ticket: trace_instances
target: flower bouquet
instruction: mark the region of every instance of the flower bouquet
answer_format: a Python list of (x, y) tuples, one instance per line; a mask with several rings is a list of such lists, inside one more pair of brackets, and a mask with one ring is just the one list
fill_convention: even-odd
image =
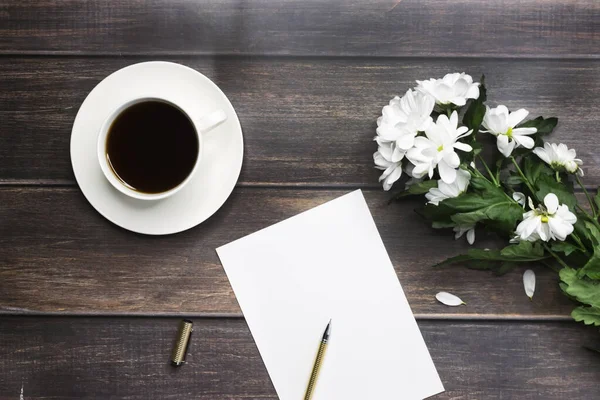
[[(551, 133), (557, 124), (557, 118), (528, 118), (528, 111), (524, 109), (512, 111), (502, 104), (492, 108), (485, 104), (487, 99), (483, 76), (478, 84), (466, 73), (452, 73), (441, 78), (419, 81), (401, 97), (395, 97), (382, 109), (382, 115), (377, 121), (377, 150), (374, 154), (375, 167), (383, 171), (379, 179), (386, 191), (403, 182), (403, 187), (393, 198), (424, 194), (427, 203), (418, 212), (437, 229), (453, 229), (456, 239), (464, 235), (470, 244), (475, 243), (475, 230), (483, 228), (505, 240), (505, 247), (495, 250), (474, 248), (461, 255), (445, 260), (439, 264), (461, 263), (471, 268), (489, 270), (503, 274), (524, 263), (542, 263), (559, 273), (561, 289), (566, 295), (580, 303), (572, 312), (573, 319), (600, 327), (600, 195), (591, 197), (582, 182), (582, 161), (576, 158), (576, 152), (563, 144), (544, 143), (543, 137)], [(524, 276), (526, 290), (532, 295), (535, 276), (530, 272)], [(574, 191), (576, 183), (585, 199), (580, 205)]]

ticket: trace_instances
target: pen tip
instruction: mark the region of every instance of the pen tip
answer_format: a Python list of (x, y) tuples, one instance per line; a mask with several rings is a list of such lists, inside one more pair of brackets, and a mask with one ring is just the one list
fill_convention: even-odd
[(332, 319), (330, 319), (325, 330), (325, 335), (329, 336), (329, 335), (331, 332), (331, 323)]

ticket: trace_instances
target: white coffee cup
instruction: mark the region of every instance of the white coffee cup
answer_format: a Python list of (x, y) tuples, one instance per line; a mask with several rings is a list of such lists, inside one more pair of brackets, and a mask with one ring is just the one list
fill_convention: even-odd
[[(191, 113), (187, 112), (183, 107), (165, 98), (153, 97), (140, 97), (128, 101), (124, 103), (111, 112), (102, 125), (98, 135), (97, 146), (97, 155), (99, 163), (103, 173), (112, 186), (124, 194), (135, 199), (146, 200), (155, 200), (164, 199), (178, 192), (190, 182), (199, 167), (203, 151), (202, 136), (224, 122), (227, 118), (226, 112), (220, 109), (205, 114), (200, 118), (194, 119), (190, 117)], [(145, 193), (135, 190), (121, 180), (110, 164), (107, 156), (106, 145), (108, 134), (113, 123), (120, 114), (133, 105), (151, 101), (157, 101), (166, 103), (176, 108), (186, 115), (193, 125), (198, 141), (198, 153), (196, 161), (190, 173), (182, 182), (172, 189), (158, 193)]]

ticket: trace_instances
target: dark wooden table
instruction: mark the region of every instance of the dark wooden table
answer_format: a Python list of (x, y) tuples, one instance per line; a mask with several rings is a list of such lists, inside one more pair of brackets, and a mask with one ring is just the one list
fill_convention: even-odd
[[(554, 138), (575, 147), (585, 163), (586, 181), (593, 190), (600, 184), (600, 3), (596, 0), (467, 0), (445, 1), (235, 0), (2, 1), (0, 11), (0, 399), (12, 399), (115, 398), (140, 399), (269, 399), (277, 397), (214, 249), (219, 246), (357, 188), (362, 188), (447, 390), (438, 399), (600, 399), (600, 357), (580, 346), (598, 340), (598, 331), (570, 321), (572, 303), (560, 293), (554, 273), (537, 267), (538, 288), (532, 303), (524, 296), (520, 269), (501, 278), (457, 267), (433, 270), (429, 266), (468, 247), (447, 233), (431, 230), (413, 212), (415, 200), (387, 206), (388, 194), (381, 192), (372, 163), (374, 123), (386, 101), (413, 85), (415, 80), (463, 70), (477, 77), (485, 72), (492, 102), (527, 108), (535, 115), (556, 116), (560, 119)], [(126, 65), (147, 60), (167, 60), (186, 64), (209, 76), (229, 96), (241, 119), (246, 145), (243, 171), (233, 195), (213, 217), (194, 229), (168, 237), (146, 237), (122, 230), (101, 217), (85, 200), (74, 180), (69, 157), (71, 124), (86, 94), (106, 75)], [(182, 315), (194, 319), (196, 330), (186, 366), (175, 370), (167, 364), (178, 322)], [(435, 302), (434, 294), (442, 289), (459, 294), (469, 305), (449, 309)]]

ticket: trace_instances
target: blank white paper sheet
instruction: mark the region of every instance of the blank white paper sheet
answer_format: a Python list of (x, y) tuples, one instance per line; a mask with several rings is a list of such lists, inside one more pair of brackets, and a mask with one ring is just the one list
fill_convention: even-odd
[(328, 347), (312, 400), (420, 400), (445, 391), (422, 337), (361, 191), (355, 191), (216, 249), (278, 395), (281, 400), (302, 400), (324, 329), (331, 317), (332, 329)]

